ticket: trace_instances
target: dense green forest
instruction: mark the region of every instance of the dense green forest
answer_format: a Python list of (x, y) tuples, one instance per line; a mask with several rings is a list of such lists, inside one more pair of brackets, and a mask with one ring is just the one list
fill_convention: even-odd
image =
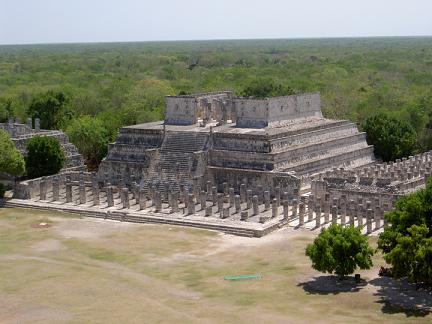
[(323, 111), (327, 118), (346, 118), (362, 124), (366, 118), (379, 112), (387, 113), (392, 117), (410, 123), (417, 133), (419, 150), (431, 148), (432, 108), (432, 37), (321, 39), (164, 42), (0, 46), (0, 120), (12, 115), (24, 118), (34, 110), (48, 92), (64, 94), (66, 100), (61, 102), (61, 118), (56, 125), (64, 129), (79, 124), (75, 120), (85, 116), (96, 116), (97, 118), (84, 118), (81, 123), (88, 124), (95, 120), (102, 124), (108, 137), (106, 141), (112, 140), (119, 126), (163, 118), (164, 95), (220, 90), (232, 90), (241, 95), (247, 86), (258, 79), (270, 80), (291, 92), (321, 91)]

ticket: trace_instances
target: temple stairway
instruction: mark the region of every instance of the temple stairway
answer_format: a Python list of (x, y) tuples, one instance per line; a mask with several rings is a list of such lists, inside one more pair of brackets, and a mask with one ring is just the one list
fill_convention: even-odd
[(199, 156), (203, 156), (208, 149), (209, 134), (198, 132), (167, 132), (162, 143), (157, 160), (152, 162), (147, 172), (145, 190), (149, 183), (151, 183), (161, 190), (166, 183), (169, 183), (171, 188), (175, 190), (179, 190), (179, 185), (190, 185), (194, 177), (198, 177), (202, 175), (200, 171), (200, 163), (205, 163), (205, 161), (200, 161)]

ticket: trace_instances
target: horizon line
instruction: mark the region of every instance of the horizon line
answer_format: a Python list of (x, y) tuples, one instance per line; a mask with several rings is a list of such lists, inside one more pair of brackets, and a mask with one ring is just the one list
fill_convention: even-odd
[(158, 40), (139, 40), (117, 41), (86, 41), (56, 42), (46, 42), (24, 43), (0, 43), (0, 46), (23, 46), (46, 45), (63, 45), (102, 44), (116, 44), (139, 43), (163, 43), (186, 42), (202, 42), (209, 41), (207, 42), (226, 41), (243, 41), (266, 40), (304, 40), (349, 39), (357, 39), (396, 38), (431, 38), (432, 34), (423, 35), (392, 35), (356, 36), (338, 36), (316, 37), (291, 37), (285, 38), (281, 37), (269, 38), (221, 38), (197, 39), (180, 39)]

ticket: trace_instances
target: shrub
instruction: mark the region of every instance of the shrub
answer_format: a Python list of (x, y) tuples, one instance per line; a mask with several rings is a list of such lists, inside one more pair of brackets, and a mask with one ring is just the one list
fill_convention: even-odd
[(308, 245), (306, 249), (306, 254), (311, 259), (313, 268), (321, 272), (334, 273), (338, 275), (342, 278), (354, 272), (357, 267), (361, 269), (370, 269), (373, 264), (371, 258), (373, 254), (373, 250), (369, 246), (367, 237), (362, 235), (359, 229), (352, 226), (346, 227), (334, 224), (327, 229), (323, 229), (313, 243)]
[(27, 173), (28, 177), (33, 178), (55, 174), (61, 170), (64, 164), (65, 158), (64, 153), (57, 139), (50, 137), (34, 137), (27, 142), (27, 159), (26, 157)]

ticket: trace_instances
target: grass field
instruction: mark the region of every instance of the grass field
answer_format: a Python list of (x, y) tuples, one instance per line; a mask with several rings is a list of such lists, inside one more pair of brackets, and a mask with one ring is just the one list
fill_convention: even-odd
[[(309, 261), (304, 255), (305, 246), (314, 239), (315, 234), (306, 231), (282, 230), (260, 239), (240, 238), (202, 230), (177, 227), (130, 224), (84, 218), (63, 214), (15, 209), (0, 209), (0, 323), (160, 323), (165, 322), (188, 323), (233, 323), (243, 322), (266, 323), (296, 323), (300, 322), (323, 323), (414, 322), (432, 322), (432, 296), (425, 292), (416, 292), (408, 285), (377, 277), (378, 267), (383, 264), (381, 257), (377, 255), (374, 269), (360, 272), (366, 282), (356, 287), (351, 281), (340, 283), (332, 276), (323, 275), (312, 270)], [(261, 279), (232, 282), (224, 280), (225, 275), (250, 275), (261, 274)], [(39, 228), (35, 225), (46, 222), (49, 227)]]

